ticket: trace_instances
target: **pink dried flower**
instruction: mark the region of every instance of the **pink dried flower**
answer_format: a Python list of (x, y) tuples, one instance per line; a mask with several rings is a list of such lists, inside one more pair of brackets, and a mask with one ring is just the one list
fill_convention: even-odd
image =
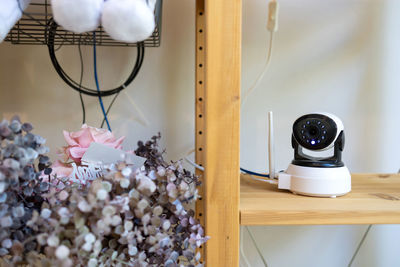
[(57, 175), (57, 177), (62, 177), (60, 178), (67, 177), (72, 173), (73, 169), (69, 164), (65, 164), (58, 160), (57, 159), (51, 167), (53, 172), (52, 173)]
[(64, 152), (68, 157), (74, 161), (79, 164), (84, 154), (87, 150), (92, 142), (103, 144), (113, 148), (120, 149), (123, 147), (121, 145), (125, 137), (123, 137), (116, 139), (113, 133), (105, 129), (101, 129), (89, 126), (84, 124), (80, 130), (76, 132), (71, 132), (63, 131), (64, 137), (68, 145), (69, 146), (64, 147)]
[(68, 177), (72, 174), (73, 170), (72, 164), (66, 163), (71, 160), (74, 161), (77, 165), (81, 165), (81, 160), (83, 156), (93, 142), (98, 143), (117, 149), (122, 149), (121, 145), (125, 138), (126, 137), (122, 137), (117, 139), (112, 132), (105, 129), (101, 129), (89, 126), (84, 124), (80, 130), (76, 132), (72, 132), (62, 131), (67, 144), (63, 149), (59, 151), (59, 156), (64, 160), (62, 161), (57, 160), (52, 166), (52, 175), (56, 175), (58, 179)]

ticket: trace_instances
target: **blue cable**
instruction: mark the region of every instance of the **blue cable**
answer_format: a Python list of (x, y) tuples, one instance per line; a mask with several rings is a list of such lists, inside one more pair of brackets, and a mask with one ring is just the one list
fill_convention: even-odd
[(100, 94), (101, 91), (100, 91), (98, 79), (97, 70), (97, 63), (96, 44), (96, 36), (94, 31), (93, 34), (93, 46), (94, 64), (94, 73), (97, 91), (98, 93), (98, 97), (99, 101), (103, 114), (105, 120), (109, 131), (112, 131), (108, 120), (107, 114), (105, 110), (101, 95)]
[(270, 178), (269, 174), (264, 174), (258, 173), (244, 169), (245, 168), (240, 168), (241, 171), (248, 174), (262, 177), (269, 178)]

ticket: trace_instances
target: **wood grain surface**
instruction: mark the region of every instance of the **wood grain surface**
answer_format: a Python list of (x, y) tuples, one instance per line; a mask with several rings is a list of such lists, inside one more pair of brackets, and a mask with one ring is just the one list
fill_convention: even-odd
[(251, 179), (248, 175), (241, 175), (240, 219), (242, 225), (304, 225), (347, 224), (400, 224), (400, 175), (396, 174), (352, 174), (352, 191), (348, 194), (344, 196), (336, 198), (320, 198), (295, 195), (288, 191), (278, 190), (276, 185), (274, 185)]
[(197, 47), (198, 54), (204, 51), (205, 55), (204, 84), (204, 106), (205, 110), (204, 125), (205, 132), (204, 137), (203, 157), (205, 170), (204, 175), (205, 229), (206, 235), (211, 237), (205, 247), (205, 259), (207, 266), (226, 267), (239, 266), (239, 206), (240, 184), (239, 164), (240, 100), (241, 48), (241, 34), (242, 0), (204, 0), (205, 32), (205, 46)]

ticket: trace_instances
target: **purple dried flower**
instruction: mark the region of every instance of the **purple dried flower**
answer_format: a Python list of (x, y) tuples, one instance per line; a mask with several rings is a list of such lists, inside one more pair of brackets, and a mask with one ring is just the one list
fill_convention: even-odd
[[(39, 208), (36, 202), (32, 205), (40, 210), (31, 212), (26, 225), (36, 233), (34, 240), (23, 245), (9, 248), (8, 241), (4, 241), (5, 246), (0, 247), (7, 254), (14, 249), (17, 255), (29, 263), (39, 260), (49, 266), (100, 266), (201, 266), (199, 254), (195, 254), (198, 247), (207, 240), (200, 224), (194, 217), (194, 211), (188, 207), (196, 200), (199, 181), (197, 177), (184, 170), (180, 162), (165, 163), (157, 144), (160, 136), (156, 136), (146, 143), (139, 142), (136, 154), (147, 158), (144, 168), (134, 168), (126, 162), (119, 163), (104, 169), (104, 175), (85, 187), (66, 186), (59, 192), (48, 183), (36, 183), (37, 173), (34, 168), (25, 167), (22, 175), (25, 186), (23, 191), (28, 199), (35, 197), (42, 189), (46, 191), (47, 202), (42, 201)], [(14, 223), (6, 208), (4, 213), (0, 202), (0, 224), (9, 225)], [(24, 145), (29, 144), (38, 145), (41, 141), (28, 133), (21, 139)], [(23, 241), (26, 234), (24, 230), (15, 232), (12, 238)], [(45, 174), (48, 160), (41, 155), (39, 159)], [(25, 217), (20, 209), (16, 209), (14, 218)], [(21, 207), (17, 200), (12, 207)], [(2, 187), (0, 178), (0, 201)], [(10, 155), (16, 152), (10, 148)], [(39, 255), (45, 252), (45, 258)]]
[[(0, 223), (1, 229), (0, 242), (2, 247), (0, 253), (2, 255), (12, 253), (14, 256), (13, 261), (14, 263), (20, 259), (19, 257), (24, 251), (28, 252), (33, 250), (38, 246), (34, 237), (37, 233), (37, 227), (32, 228), (28, 222), (33, 218), (34, 211), (42, 206), (44, 199), (42, 195), (48, 191), (49, 185), (40, 178), (41, 172), (34, 167), (38, 163), (44, 167), (50, 166), (49, 158), (40, 152), (49, 150), (48, 149), (42, 150), (43, 138), (30, 133), (33, 127), (29, 124), (21, 124), (19, 117), (14, 117), (10, 123), (4, 119), (0, 124)], [(23, 245), (18, 241), (24, 241)], [(34, 141), (41, 140), (40, 143)]]

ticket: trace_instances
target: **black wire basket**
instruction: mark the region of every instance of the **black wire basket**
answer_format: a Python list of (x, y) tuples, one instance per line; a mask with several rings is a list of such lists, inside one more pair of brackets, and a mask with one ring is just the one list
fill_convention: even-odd
[[(54, 41), (48, 34), (52, 19), (52, 12), (49, 0), (32, 0), (30, 5), (25, 11), (22, 17), (12, 29), (7, 36), (5, 41), (20, 45), (47, 45), (51, 43), (53, 45), (76, 45), (79, 43), (82, 45), (92, 45), (95, 41), (97, 46), (115, 46), (136, 47), (138, 43), (126, 43), (117, 41), (113, 39), (105, 32), (101, 26), (95, 30), (95, 35), (91, 32), (77, 34), (66, 30), (61, 27), (58, 27), (54, 36)], [(155, 10), (156, 26), (152, 35), (143, 42), (145, 47), (159, 47), (161, 42), (162, 0), (157, 0)]]

